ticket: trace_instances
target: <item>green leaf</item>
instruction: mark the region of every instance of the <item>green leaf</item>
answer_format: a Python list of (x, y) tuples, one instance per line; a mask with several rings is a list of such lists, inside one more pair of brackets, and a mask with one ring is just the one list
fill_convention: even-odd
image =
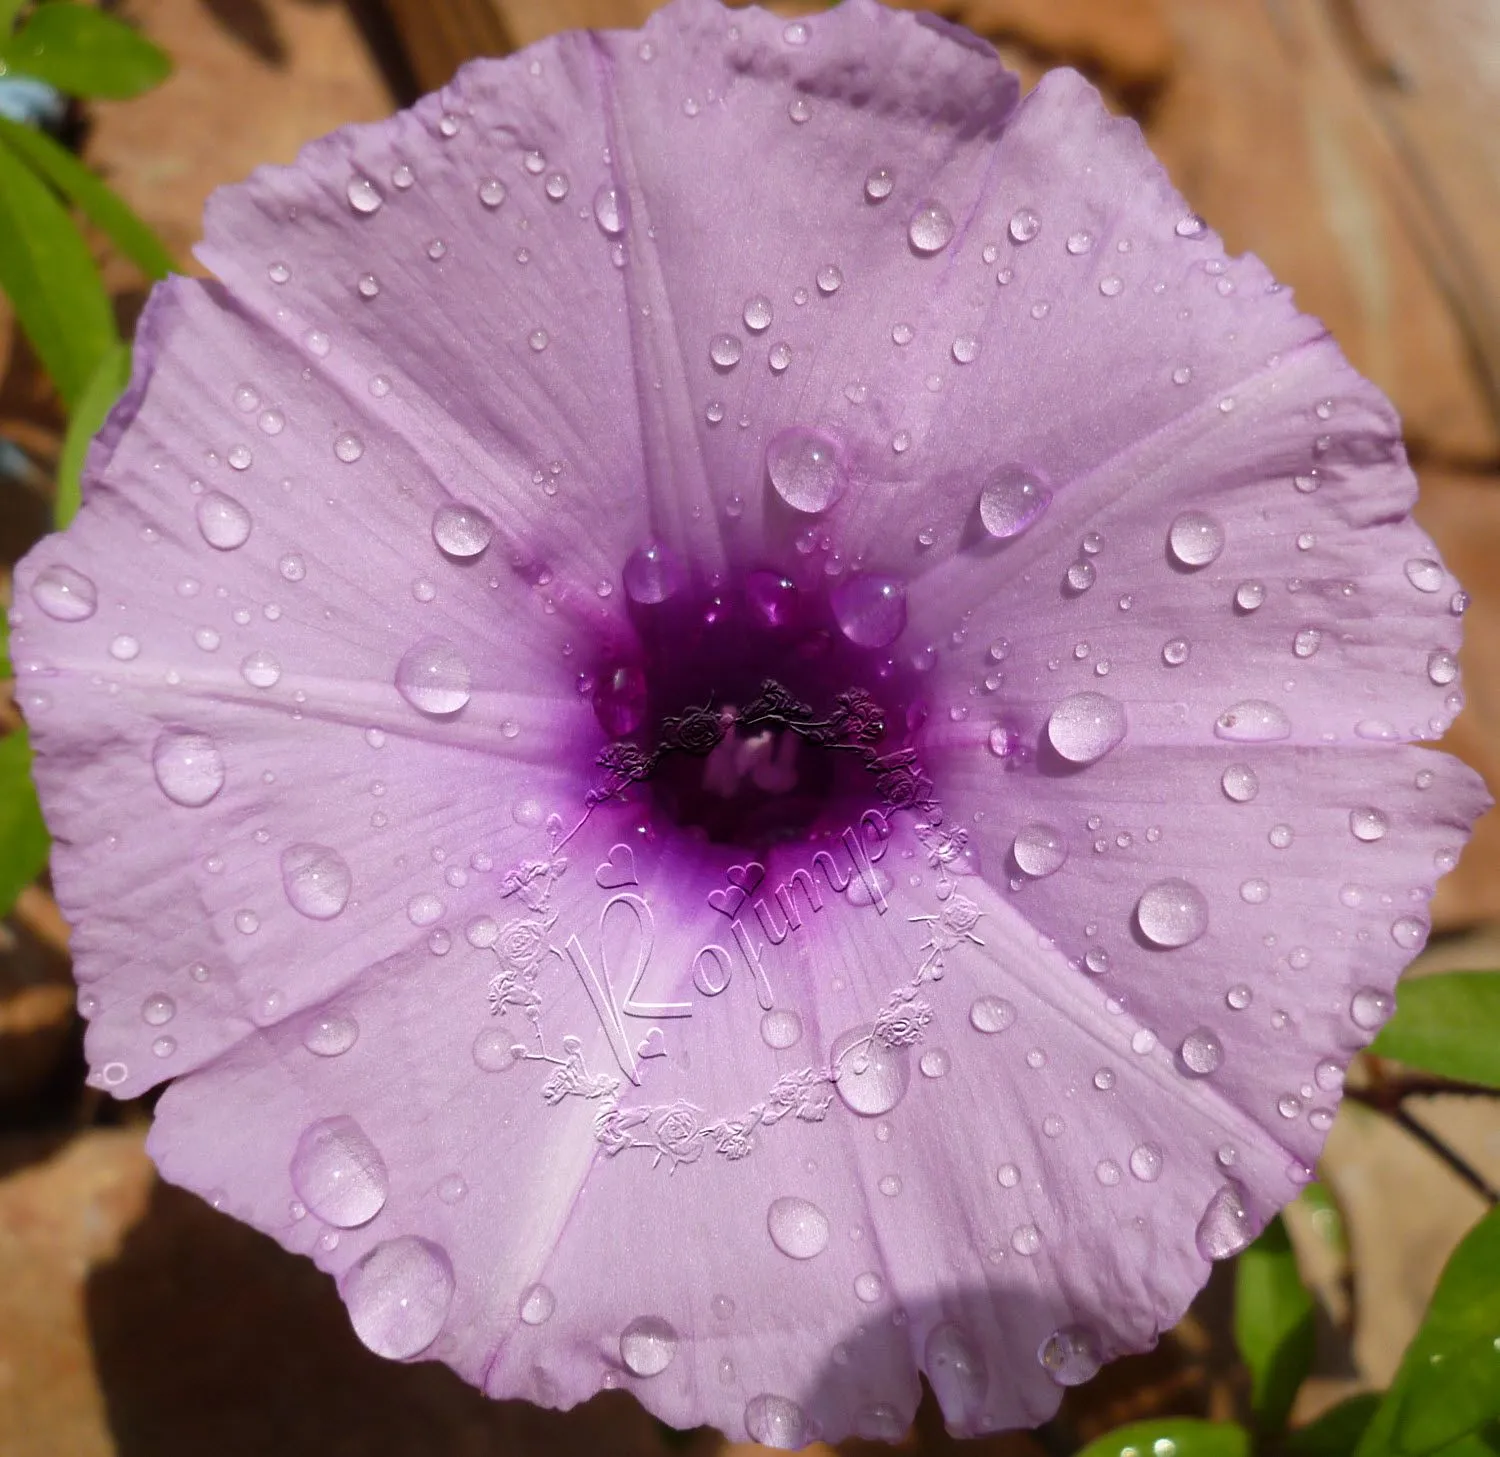
[(49, 847), (49, 837), (41, 815), (30, 773), (31, 754), (28, 736), (23, 728), (0, 737), (0, 914), (8, 913), (21, 891), (35, 880), (46, 865)]
[(1500, 1416), (1500, 1209), (1492, 1209), (1464, 1239), (1445, 1267), (1423, 1323), (1405, 1355), (1396, 1376), (1357, 1449), (1357, 1457), (1424, 1457), (1483, 1430)]
[(1249, 1432), (1236, 1425), (1185, 1418), (1166, 1418), (1132, 1423), (1092, 1442), (1078, 1453), (1075, 1457), (1130, 1457), (1152, 1453), (1159, 1443), (1163, 1444), (1158, 1450), (1171, 1451), (1174, 1457), (1250, 1457), (1251, 1447)]
[(1283, 1219), (1277, 1215), (1237, 1261), (1234, 1321), (1236, 1341), (1252, 1377), (1251, 1403), (1260, 1426), (1265, 1432), (1278, 1432), (1283, 1428), (1298, 1388), (1310, 1368), (1314, 1353), (1314, 1301), (1302, 1282)]
[(51, 189), (8, 148), (0, 144), (0, 289), (8, 296), (21, 325), (70, 410), (76, 404), (105, 354), (119, 339), (103, 283), (79, 231)]
[(164, 278), (174, 267), (173, 260), (151, 229), (85, 165), (46, 134), (0, 117), (0, 142), (8, 146), (80, 210), (108, 236), (118, 250), (133, 261), (150, 279)]
[(122, 341), (107, 351), (70, 417), (57, 468), (53, 518), (58, 529), (66, 526), (76, 514), (81, 500), (81, 475), (89, 444), (102, 427), (109, 412), (128, 384), (131, 364), (130, 347)]
[(87, 4), (49, 3), (38, 6), (14, 35), (0, 42), (0, 57), (14, 70), (44, 81), (66, 94), (103, 99), (129, 99), (158, 85), (172, 70), (167, 54), (124, 22)]
[(0, 40), (9, 35), (20, 12), (26, 0), (0, 0)]
[(1403, 980), (1397, 994), (1397, 1010), (1369, 1048), (1372, 1053), (1452, 1078), (1500, 1089), (1500, 972), (1455, 972)]
[(1380, 1403), (1380, 1396), (1375, 1393), (1364, 1393), (1350, 1398), (1332, 1408), (1315, 1421), (1288, 1434), (1284, 1446), (1285, 1457), (1346, 1457), (1354, 1450)]

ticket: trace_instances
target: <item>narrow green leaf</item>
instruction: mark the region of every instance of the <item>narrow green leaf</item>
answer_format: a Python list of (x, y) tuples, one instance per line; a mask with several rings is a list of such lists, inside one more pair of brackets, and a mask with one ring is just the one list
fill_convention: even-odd
[(89, 444), (102, 427), (109, 412), (128, 384), (131, 364), (130, 347), (121, 341), (107, 351), (70, 417), (57, 469), (54, 503), (54, 520), (58, 528), (65, 527), (77, 513), (81, 500), (81, 475)]
[(1407, 1351), (1397, 1375), (1356, 1450), (1358, 1457), (1426, 1457), (1483, 1430), (1500, 1417), (1500, 1209), (1492, 1209), (1466, 1237), (1446, 1265), (1423, 1323)]
[(1285, 1457), (1346, 1457), (1355, 1450), (1364, 1431), (1369, 1424), (1380, 1402), (1380, 1396), (1375, 1393), (1364, 1393), (1350, 1398), (1332, 1408), (1315, 1421), (1288, 1434), (1284, 1446)]
[(0, 143), (0, 288), (8, 297), (22, 327), (70, 410), (77, 402), (104, 353), (119, 340), (104, 285), (81, 234), (51, 189), (8, 147)]
[(1075, 1457), (1136, 1457), (1154, 1450), (1171, 1452), (1174, 1457), (1251, 1457), (1250, 1433), (1237, 1425), (1211, 1422), (1196, 1419), (1167, 1417), (1155, 1420), (1132, 1423), (1092, 1442), (1079, 1452)]
[(1500, 1457), (1500, 1424), (1491, 1424), (1481, 1431), (1472, 1433), (1441, 1449), (1432, 1457)]
[(1237, 1261), (1234, 1321), (1236, 1342), (1252, 1376), (1251, 1404), (1260, 1425), (1267, 1434), (1281, 1431), (1297, 1391), (1310, 1368), (1314, 1352), (1314, 1301), (1302, 1282), (1283, 1219), (1277, 1215)]
[(151, 229), (85, 165), (46, 134), (0, 117), (0, 141), (6, 144), (105, 233), (120, 252), (131, 259), (151, 279), (162, 279), (174, 268), (173, 260)]
[(35, 880), (46, 865), (49, 847), (49, 837), (41, 815), (30, 773), (31, 754), (28, 736), (23, 728), (0, 737), (0, 914), (8, 913), (21, 891)]
[(124, 22), (88, 4), (50, 3), (37, 6), (13, 36), (0, 42), (0, 58), (18, 72), (43, 80), (66, 94), (101, 99), (129, 99), (157, 86), (172, 70), (167, 54)]
[(1396, 1012), (1371, 1045), (1370, 1052), (1448, 1077), (1500, 1089), (1500, 972), (1454, 972), (1403, 980), (1398, 990)]

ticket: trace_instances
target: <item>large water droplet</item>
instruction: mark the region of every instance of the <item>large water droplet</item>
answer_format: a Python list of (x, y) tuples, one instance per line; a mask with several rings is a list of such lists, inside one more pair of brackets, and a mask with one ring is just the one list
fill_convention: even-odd
[(866, 197), (870, 202), (878, 203), (889, 197), (894, 187), (894, 175), (887, 167), (876, 167), (869, 172), (865, 180), (864, 191)]
[(1092, 1379), (1102, 1365), (1097, 1338), (1089, 1328), (1081, 1325), (1070, 1325), (1057, 1330), (1044, 1341), (1038, 1351), (1038, 1361), (1054, 1382), (1063, 1387), (1080, 1385)]
[(556, 1308), (556, 1299), (551, 1289), (542, 1284), (533, 1284), (524, 1291), (521, 1298), (519, 1309), (520, 1318), (525, 1325), (538, 1326), (546, 1323), (554, 1313)]
[(1224, 530), (1216, 519), (1202, 511), (1190, 510), (1178, 515), (1170, 526), (1168, 540), (1169, 548), (1174, 559), (1184, 566), (1191, 568), (1202, 568), (1217, 559), (1225, 544)]
[(841, 632), (851, 642), (858, 646), (870, 648), (885, 648), (893, 644), (905, 629), (907, 617), (906, 586), (900, 578), (870, 573), (859, 573), (851, 576), (834, 586), (829, 593), (830, 604)]
[(677, 554), (663, 544), (653, 544), (636, 550), (627, 558), (622, 574), (625, 591), (632, 601), (642, 605), (655, 605), (664, 602), (679, 592), (687, 582), (687, 572)]
[(199, 498), (196, 507), (196, 517), (201, 534), (210, 545), (222, 552), (241, 547), (251, 534), (252, 518), (247, 508), (236, 499), (222, 492), (210, 491)]
[(1056, 752), (1071, 763), (1086, 764), (1095, 762), (1123, 740), (1127, 729), (1125, 710), (1119, 702), (1105, 695), (1093, 692), (1082, 692), (1064, 699), (1056, 706), (1048, 720), (1048, 738)]
[(221, 790), (225, 781), (225, 765), (215, 742), (207, 735), (176, 729), (166, 729), (158, 737), (153, 747), (152, 760), (154, 774), (163, 794), (175, 803), (187, 807), (200, 807), (211, 801)]
[(1423, 558), (1414, 558), (1407, 561), (1404, 566), (1405, 575), (1411, 584), (1422, 592), (1433, 593), (1439, 591), (1443, 584), (1443, 572), (1440, 564), (1434, 560)]
[(304, 1027), (302, 1036), (304, 1048), (320, 1057), (333, 1057), (341, 1055), (353, 1047), (359, 1036), (358, 1023), (349, 1013), (333, 1011), (316, 1014)]
[(297, 843), (282, 852), (280, 863), (283, 886), (288, 902), (302, 915), (319, 920), (332, 919), (344, 909), (352, 888), (352, 873), (345, 859), (331, 848), (314, 843)]
[(981, 521), (987, 533), (997, 539), (1008, 539), (1023, 533), (1037, 520), (1050, 502), (1051, 493), (1037, 473), (1018, 465), (1006, 465), (996, 471), (982, 489), (979, 504)]
[(1030, 207), (1024, 207), (1017, 210), (1010, 219), (1007, 231), (1014, 242), (1022, 244), (1032, 241), (1039, 233), (1041, 226), (1040, 216)]
[(911, 216), (908, 226), (908, 234), (911, 245), (919, 254), (930, 255), (939, 252), (951, 242), (955, 232), (955, 225), (951, 213), (940, 203), (930, 200), (923, 203)]
[(626, 1367), (637, 1377), (651, 1377), (659, 1374), (670, 1365), (676, 1353), (678, 1342), (678, 1334), (674, 1327), (661, 1316), (642, 1316), (630, 1321), (620, 1336), (621, 1357)]
[(889, 1046), (873, 1037), (873, 1027), (866, 1025), (846, 1031), (832, 1045), (830, 1057), (835, 1076), (835, 1088), (843, 1102), (854, 1112), (870, 1118), (887, 1113), (902, 1100), (910, 1081), (910, 1060), (905, 1048)]
[(281, 666), (275, 657), (267, 650), (260, 649), (250, 652), (242, 661), (240, 667), (241, 676), (251, 686), (263, 689), (274, 686), (279, 680), (281, 675)]
[(1158, 1144), (1148, 1142), (1138, 1145), (1132, 1149), (1128, 1162), (1132, 1175), (1141, 1181), (1149, 1183), (1157, 1181), (1160, 1177), (1164, 1162), (1164, 1153)]
[(971, 1025), (979, 1032), (987, 1034), (997, 1034), (1008, 1029), (1016, 1020), (1016, 1010), (1013, 1004), (1003, 998), (993, 995), (983, 995), (976, 998), (971, 1005), (969, 1016)]
[(372, 214), (382, 206), (383, 198), (378, 186), (369, 178), (359, 174), (350, 179), (345, 190), (351, 207), (357, 212), (364, 214)]
[(1223, 1060), (1223, 1047), (1219, 1037), (1210, 1029), (1201, 1027), (1187, 1034), (1180, 1047), (1181, 1062), (1187, 1071), (1196, 1076), (1208, 1076), (1217, 1070)]
[(923, 1364), (949, 1427), (962, 1430), (970, 1426), (980, 1417), (988, 1384), (988, 1375), (982, 1353), (965, 1330), (954, 1322), (946, 1321), (935, 1326), (926, 1339)]
[(1067, 857), (1067, 846), (1062, 832), (1055, 827), (1041, 822), (1031, 822), (1021, 827), (1015, 836), (1012, 852), (1017, 865), (1024, 873), (1035, 878), (1045, 877), (1060, 869)]
[(1256, 797), (1259, 788), (1258, 777), (1251, 766), (1237, 763), (1227, 766), (1221, 777), (1221, 786), (1225, 796), (1237, 803), (1251, 802)]
[(388, 1173), (381, 1154), (356, 1121), (345, 1114), (313, 1123), (302, 1134), (291, 1161), (290, 1176), (297, 1195), (317, 1217), (339, 1228), (354, 1228), (370, 1222), (383, 1208), (388, 1194)]
[(600, 186), (594, 195), (593, 210), (595, 219), (602, 232), (610, 237), (616, 237), (624, 232), (627, 220), (627, 205), (623, 194), (613, 185), (606, 183)]
[(1252, 1237), (1249, 1215), (1244, 1203), (1243, 1192), (1238, 1184), (1230, 1182), (1222, 1186), (1212, 1197), (1196, 1229), (1195, 1242), (1202, 1257), (1207, 1260), (1221, 1260), (1233, 1256), (1248, 1245)]
[(747, 1433), (753, 1441), (775, 1449), (794, 1450), (806, 1445), (810, 1435), (805, 1414), (798, 1404), (787, 1397), (766, 1393), (762, 1393), (750, 1399), (745, 1408), (744, 1419)]
[(375, 1246), (349, 1270), (340, 1288), (354, 1329), (361, 1342), (377, 1354), (392, 1359), (408, 1359), (420, 1354), (436, 1340), (449, 1311), (455, 1286), (452, 1264), (442, 1247), (416, 1236), (402, 1236)]
[(1141, 895), (1136, 908), (1136, 917), (1140, 930), (1153, 944), (1165, 948), (1178, 948), (1192, 943), (1203, 935), (1208, 926), (1208, 904), (1201, 891), (1191, 883), (1179, 878), (1170, 878), (1152, 885)]
[(799, 1260), (810, 1259), (820, 1254), (827, 1246), (830, 1230), (828, 1218), (817, 1206), (802, 1198), (788, 1196), (775, 1199), (768, 1208), (767, 1227), (772, 1241), (782, 1253)]
[(431, 533), (438, 548), (450, 557), (465, 560), (480, 556), (490, 544), (493, 533), (492, 523), (485, 514), (472, 506), (450, 503), (439, 506), (434, 514)]
[(1265, 742), (1282, 740), (1291, 736), (1292, 728), (1289, 718), (1279, 706), (1263, 700), (1249, 699), (1235, 704), (1219, 715), (1214, 724), (1214, 734), (1221, 739), (1234, 742)]
[(1387, 993), (1373, 987), (1362, 987), (1353, 994), (1350, 1004), (1350, 1016), (1355, 1025), (1366, 1031), (1374, 1031), (1383, 1025), (1390, 1017), (1394, 1009), (1394, 999)]
[(744, 347), (738, 337), (726, 333), (713, 336), (710, 342), (710, 356), (713, 363), (718, 369), (726, 371), (732, 369), (741, 359)]
[(763, 295), (755, 295), (746, 300), (742, 315), (745, 325), (752, 333), (761, 333), (769, 327), (773, 320), (773, 307), (770, 299)]
[(395, 687), (414, 708), (426, 714), (440, 716), (456, 713), (469, 702), (471, 695), (471, 674), (467, 663), (452, 642), (436, 636), (422, 639), (406, 652), (398, 664), (395, 676)]
[(796, 1012), (789, 1009), (776, 1008), (766, 1012), (761, 1018), (760, 1029), (763, 1041), (770, 1047), (780, 1050), (794, 1046), (801, 1039), (803, 1030), (801, 1019)]
[(817, 514), (831, 509), (849, 485), (836, 442), (826, 435), (806, 427), (792, 426), (779, 432), (772, 437), (766, 448), (766, 468), (771, 483), (781, 500), (796, 511), (807, 514)]
[(1349, 823), (1352, 836), (1363, 842), (1374, 842), (1383, 838), (1389, 830), (1389, 817), (1377, 808), (1367, 806), (1356, 808), (1350, 812)]
[(31, 595), (38, 606), (46, 615), (60, 621), (81, 621), (93, 615), (97, 607), (97, 587), (89, 577), (65, 565), (53, 564), (40, 571), (31, 586)]

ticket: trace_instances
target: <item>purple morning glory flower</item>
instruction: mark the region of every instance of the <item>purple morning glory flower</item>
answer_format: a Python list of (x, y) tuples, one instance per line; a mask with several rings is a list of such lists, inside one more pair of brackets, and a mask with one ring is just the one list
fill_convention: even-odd
[(1427, 899), (1485, 799), (1474, 774), (1411, 741), (1437, 737), (1455, 714), (1460, 592), (1407, 514), (1416, 493), (1392, 409), (1252, 258), (1233, 259), (1081, 78), (1056, 71), (1024, 100), (989, 48), (949, 25), (855, 0), (809, 21), (678, 0), (638, 34), (569, 35), (463, 71), (448, 90), (382, 125), (347, 129), (213, 199), (200, 255), (219, 281), (163, 284), (141, 322), (133, 382), (90, 455), (82, 514), (19, 569), (14, 640), (98, 1085), (132, 1096), (169, 1077), (150, 1142), (161, 1170), (335, 1275), (359, 1339), (389, 1358), (439, 1358), (489, 1393), (563, 1405), (624, 1385), (664, 1419), (777, 1443), (904, 1430), (925, 1369), (955, 1432), (1039, 1423), (1106, 1359), (1147, 1345), (1311, 1173), (1351, 1056), (1389, 1014), (1396, 974), (1425, 941)]

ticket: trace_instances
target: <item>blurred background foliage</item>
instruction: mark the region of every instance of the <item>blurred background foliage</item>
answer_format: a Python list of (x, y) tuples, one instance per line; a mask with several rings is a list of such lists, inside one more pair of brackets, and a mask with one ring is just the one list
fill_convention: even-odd
[[(1471, 703), (1448, 745), (1486, 770), (1500, 762), (1494, 706), (1500, 595), (1473, 565), (1500, 549), (1500, 303), (1493, 240), (1500, 216), (1500, 5), (1472, 0), (952, 0), (938, 8), (991, 38), (1028, 82), (1053, 62), (1081, 65), (1116, 109), (1138, 116), (1179, 183), (1234, 247), (1260, 251), (1404, 410), (1429, 528), (1476, 593), (1466, 660)], [(327, 1281), (256, 1235), (153, 1179), (139, 1146), (148, 1108), (115, 1106), (84, 1088), (63, 926), (46, 884), (47, 837), (30, 783), (28, 739), (7, 687), (0, 716), (0, 1024), (0, 1455), (420, 1453), (719, 1452), (717, 1434), (668, 1432), (615, 1392), (565, 1416), (482, 1399), (437, 1367), (390, 1368), (359, 1350)], [(958, 1444), (944, 1435), (930, 1399), (901, 1449), (1030, 1457), (1483, 1457), (1500, 1453), (1500, 1220), (1491, 1170), (1500, 1165), (1500, 971), (1500, 836), (1492, 813), (1435, 906), (1438, 936), (1401, 991), (1397, 1013), (1352, 1070), (1322, 1177), (1238, 1259), (1219, 1269), (1190, 1316), (1155, 1352), (1110, 1366), (1041, 1430)], [(86, 447), (129, 380), (129, 330), (146, 286), (176, 267), (154, 212), (177, 247), (191, 241), (205, 192), (345, 121), (370, 119), (442, 82), (467, 55), (502, 52), (571, 24), (636, 25), (650, 9), (643, 0), (143, 0), (125, 12), (69, 0), (0, 0), (0, 342), (8, 340), (0, 407), (0, 515), (7, 565), (46, 527), (72, 519)], [(1419, 1267), (1401, 1298), (1367, 1276), (1392, 1244)], [(121, 109), (161, 87), (163, 106)]]

